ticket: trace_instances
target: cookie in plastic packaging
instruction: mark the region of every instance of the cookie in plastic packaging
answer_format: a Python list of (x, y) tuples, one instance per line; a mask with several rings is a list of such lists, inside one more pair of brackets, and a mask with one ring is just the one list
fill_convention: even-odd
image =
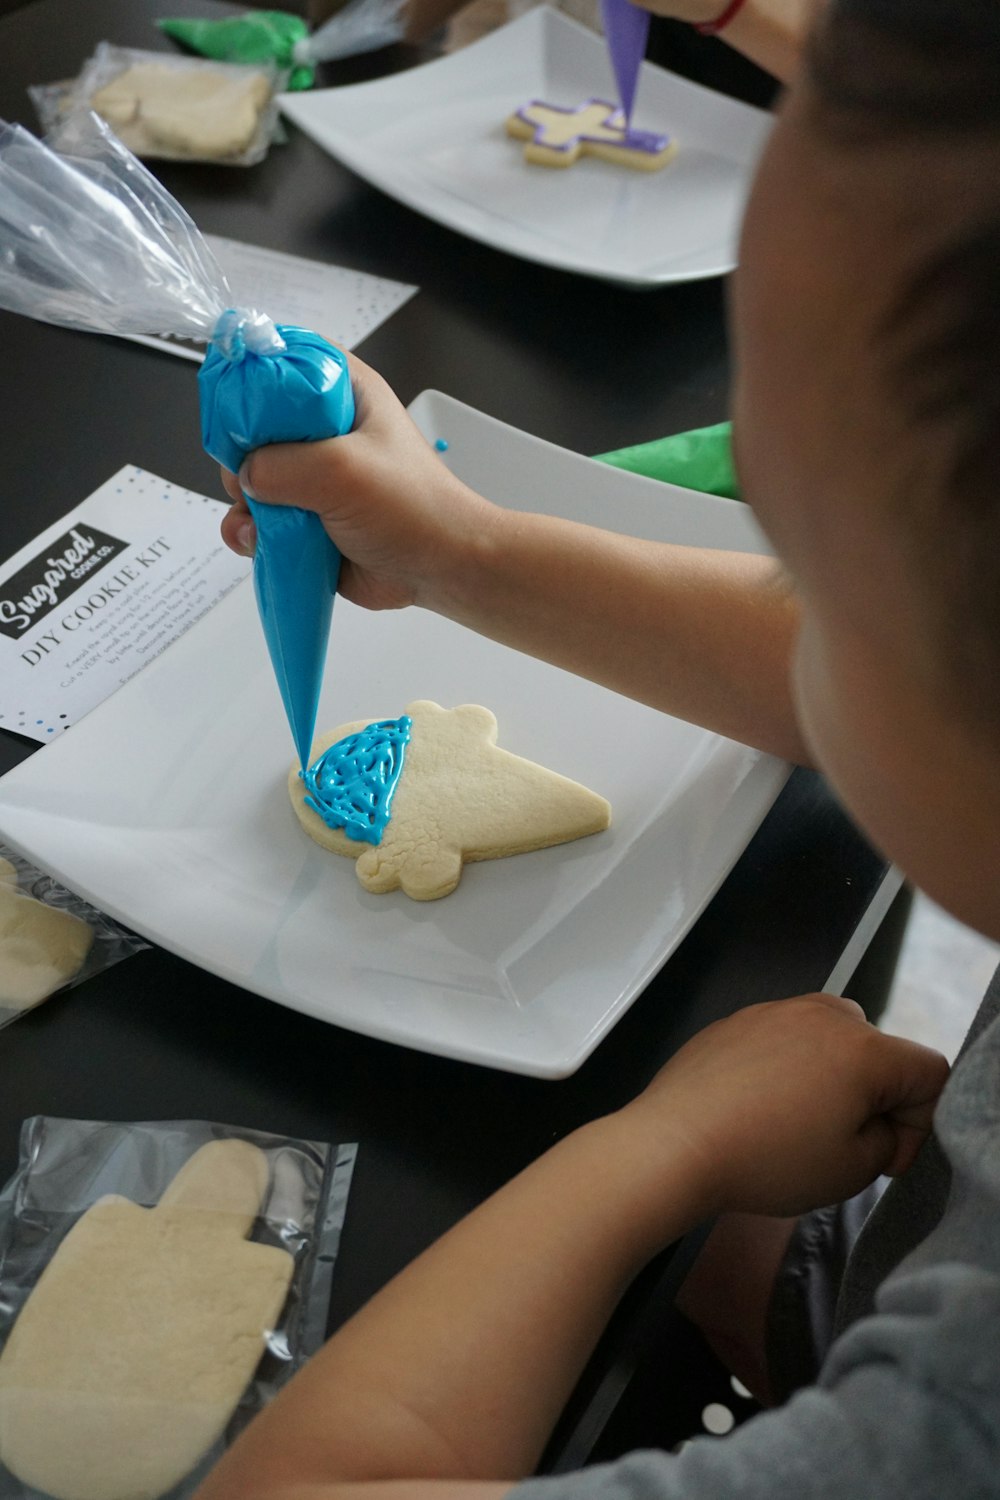
[(330, 1283), (355, 1155), (354, 1145), (332, 1146), (199, 1122), (123, 1124), (36, 1118), (23, 1127), (20, 1169), (0, 1198), (0, 1333), (7, 1335), (0, 1358), (0, 1491), (5, 1500), (49, 1495), (61, 1500), (130, 1500), (188, 1496), (244, 1424), (317, 1347), (324, 1334)]
[(241, 65), (181, 57), (171, 53), (122, 48), (103, 41), (74, 81), (53, 85), (41, 85), (29, 91), (42, 122), (57, 144), (65, 116), (78, 106), (93, 109), (114, 131), (126, 147), (140, 157), (249, 166), (263, 159), (279, 128), (277, 93), (286, 77), (272, 64)]
[(81, 982), (149, 945), (47, 876), (14, 851), (0, 844), (0, 1027), (57, 992)]

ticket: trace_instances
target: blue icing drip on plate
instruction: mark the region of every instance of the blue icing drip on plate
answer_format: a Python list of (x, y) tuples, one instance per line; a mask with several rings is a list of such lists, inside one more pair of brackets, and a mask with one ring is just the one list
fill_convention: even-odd
[(313, 764), (300, 774), (307, 791), (305, 802), (332, 828), (342, 828), (349, 838), (378, 845), (390, 818), (392, 798), (403, 768), (406, 744), (410, 741), (412, 721), (408, 715), (395, 720), (376, 721), (338, 741), (321, 754)]

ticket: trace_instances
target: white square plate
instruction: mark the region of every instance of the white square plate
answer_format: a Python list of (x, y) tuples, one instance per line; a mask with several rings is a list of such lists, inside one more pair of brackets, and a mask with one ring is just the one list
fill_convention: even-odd
[[(429, 697), (448, 707), (479, 701), (497, 713), (501, 744), (607, 795), (614, 811), (611, 830), (562, 847), (466, 867), (458, 890), (438, 903), (415, 903), (401, 893), (371, 896), (357, 882), (352, 861), (326, 853), (305, 836), (290, 809), (285, 782), (293, 748), (247, 584), (241, 585), (177, 642), (63, 736), (0, 779), (0, 834), (63, 883), (154, 941), (248, 990), (349, 1029), (444, 1055), (544, 1077), (563, 1077), (579, 1066), (688, 930), (737, 858), (786, 779), (788, 766), (509, 650), (421, 610), (373, 614), (336, 602), (319, 729), (364, 717), (396, 716), (411, 699)], [(428, 438), (448, 441), (448, 463), (466, 480), (500, 503), (521, 504), (530, 496), (546, 511), (652, 538), (754, 551), (767, 550), (747, 508), (624, 473), (526, 435), (436, 392), (424, 392), (410, 409)]]
[(769, 127), (769, 115), (646, 63), (641, 70), (634, 121), (639, 128), (672, 135), (678, 142), (678, 154), (662, 171), (639, 172), (587, 157), (564, 171), (526, 164), (522, 143), (506, 136), (505, 118), (531, 98), (570, 107), (591, 97), (616, 98), (603, 38), (544, 5), (455, 54), (373, 83), (282, 96), (281, 109), (320, 145), (374, 185), (423, 214), (477, 240), (529, 260), (638, 287), (722, 275), (735, 265), (738, 228), (752, 172)]

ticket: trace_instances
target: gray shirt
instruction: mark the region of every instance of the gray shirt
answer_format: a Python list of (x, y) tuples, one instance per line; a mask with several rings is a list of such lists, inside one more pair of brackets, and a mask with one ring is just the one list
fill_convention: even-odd
[(892, 1183), (865, 1225), (849, 1260), (838, 1307), (838, 1335), (814, 1386), (798, 1393), (784, 1406), (750, 1420), (725, 1439), (697, 1438), (677, 1456), (646, 1450), (572, 1475), (528, 1480), (512, 1491), (512, 1500), (753, 1500), (984, 1500), (1000, 1498), (1000, 971), (992, 982), (938, 1105), (934, 1133), (905, 1177)]

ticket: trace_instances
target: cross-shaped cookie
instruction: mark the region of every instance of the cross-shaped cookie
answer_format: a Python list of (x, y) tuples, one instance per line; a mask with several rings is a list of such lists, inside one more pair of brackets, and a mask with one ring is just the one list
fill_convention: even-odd
[(507, 134), (526, 141), (524, 155), (529, 162), (554, 167), (568, 167), (586, 154), (642, 170), (655, 170), (664, 165), (676, 152), (676, 143), (668, 136), (628, 128), (619, 107), (605, 100), (590, 99), (570, 109), (535, 100), (530, 102), (506, 119)]

